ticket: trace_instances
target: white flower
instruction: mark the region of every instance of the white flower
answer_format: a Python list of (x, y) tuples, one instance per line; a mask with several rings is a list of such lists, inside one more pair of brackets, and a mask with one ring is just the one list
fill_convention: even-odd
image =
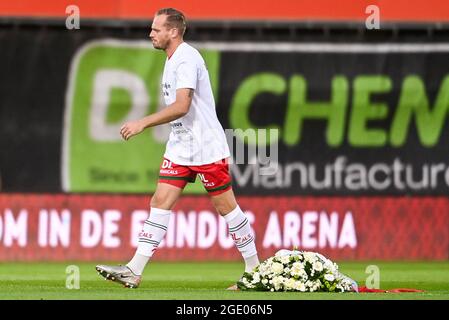
[(325, 274), (324, 277), (324, 279), (331, 282), (335, 280), (335, 278), (333, 274)]
[(293, 290), (295, 287), (296, 281), (292, 278), (288, 278), (290, 279), (287, 279), (284, 283), (285, 288), (289, 290)]
[(314, 270), (319, 272), (323, 270), (323, 264), (321, 262), (317, 261), (313, 263), (313, 268)]
[(300, 281), (295, 281), (294, 286), (294, 290), (299, 291), (301, 290), (299, 289), (301, 285), (305, 285)]
[(272, 289), (269, 291), (274, 292), (274, 288), (270, 288)]
[(312, 263), (316, 261), (317, 260), (316, 257), (315, 253), (311, 252), (305, 252), (303, 253), (304, 259), (304, 260), (309, 262)]
[(300, 276), (305, 273), (304, 266), (301, 262), (294, 262), (290, 271), (290, 274), (294, 276)]
[(298, 290), (302, 292), (305, 292), (306, 290), (306, 285), (305, 287), (304, 283), (300, 282), (297, 284), (296, 290)]
[(259, 266), (259, 273), (264, 277), (266, 277), (270, 272), (270, 268), (266, 263), (265, 265), (264, 263)]
[(282, 263), (283, 264), (285, 265), (289, 263), (290, 261), (290, 256), (282, 256), (280, 259)]
[(292, 264), (292, 268), (300, 269), (304, 269), (304, 267), (303, 263), (299, 262), (295, 262)]
[(257, 272), (256, 271), (253, 275), (253, 278), (252, 283), (256, 283), (260, 282), (260, 274)]
[(264, 279), (260, 282), (263, 282), (261, 283), (265, 285), (269, 282), (268, 281), (267, 279)]
[(284, 268), (283, 269), (283, 264), (279, 263), (275, 262), (277, 263), (273, 263), (272, 268), (271, 268), (273, 273), (276, 274), (280, 274), (282, 273)]
[(291, 252), (290, 250), (282, 249), (278, 251), (275, 254), (276, 257), (288, 256), (292, 253)]
[(334, 265), (330, 260), (327, 260), (324, 265), (324, 268), (328, 271), (332, 273), (336, 273), (337, 271), (337, 270)]
[(313, 281), (309, 280), (305, 282), (305, 286), (310, 292), (314, 292), (318, 290), (321, 286), (321, 282), (319, 280)]
[(307, 274), (305, 270), (303, 269), (298, 269), (300, 270), (295, 270), (290, 273), (292, 275), (295, 277), (303, 278), (307, 278)]
[(280, 276), (276, 276), (275, 278), (274, 276), (272, 283), (276, 291), (280, 290), (281, 289), (283, 284), (285, 280), (284, 278)]

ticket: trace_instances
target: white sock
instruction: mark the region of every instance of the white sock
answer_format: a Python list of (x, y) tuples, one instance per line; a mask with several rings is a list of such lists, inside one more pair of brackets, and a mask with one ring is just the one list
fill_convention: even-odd
[(245, 272), (251, 272), (253, 268), (257, 266), (259, 262), (257, 255), (257, 250), (255, 244), (255, 240), (254, 233), (246, 216), (242, 211), (238, 205), (233, 211), (224, 216), (224, 218), (228, 225), (229, 231), (232, 237), (237, 248), (240, 252), (245, 261)]
[(245, 258), (245, 272), (249, 272), (248, 273), (252, 272), (254, 268), (258, 266), (260, 264), (257, 253), (255, 255)]
[(151, 208), (149, 217), (145, 222), (142, 230), (139, 234), (138, 246), (135, 254), (131, 261), (126, 265), (137, 275), (141, 275), (146, 265), (156, 250), (159, 244), (164, 237), (166, 233), (172, 211), (156, 208)]
[(135, 274), (137, 275), (141, 275), (142, 274), (144, 269), (150, 258), (150, 256), (145, 256), (140, 254), (136, 252), (134, 256), (128, 263), (126, 266)]

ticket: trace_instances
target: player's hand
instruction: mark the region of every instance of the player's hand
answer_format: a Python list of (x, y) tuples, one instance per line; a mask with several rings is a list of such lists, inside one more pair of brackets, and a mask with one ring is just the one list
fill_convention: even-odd
[(121, 135), (124, 140), (128, 140), (133, 136), (138, 134), (142, 132), (145, 128), (139, 120), (135, 121), (131, 121), (126, 123), (121, 127), (120, 132)]

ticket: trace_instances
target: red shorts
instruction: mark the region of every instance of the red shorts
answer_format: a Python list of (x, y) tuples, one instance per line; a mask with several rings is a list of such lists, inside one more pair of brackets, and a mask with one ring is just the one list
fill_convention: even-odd
[(225, 159), (210, 164), (195, 166), (185, 166), (176, 164), (165, 158), (164, 159), (160, 167), (159, 180), (160, 183), (166, 183), (183, 189), (188, 182), (195, 182), (196, 176), (199, 175), (202, 183), (210, 195), (218, 195), (231, 189), (231, 177), (229, 171), (229, 165), (227, 159)]

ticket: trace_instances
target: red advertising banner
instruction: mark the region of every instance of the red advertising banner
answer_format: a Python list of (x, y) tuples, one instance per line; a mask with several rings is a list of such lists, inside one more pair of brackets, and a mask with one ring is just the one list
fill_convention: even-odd
[(108, 1), (100, 0), (21, 0), (19, 1), (0, 1), (0, 16), (62, 17), (66, 17), (66, 8), (71, 5), (77, 5), (82, 18), (133, 19), (151, 19), (157, 10), (164, 7), (174, 7), (183, 11), (189, 20), (207, 20), (224, 19), (247, 20), (341, 20), (365, 20), (368, 15), (366, 12), (369, 5), (378, 5), (381, 21), (414, 21), (445, 22), (449, 21), (449, 4), (447, 0), (353, 0), (279, 0), (275, 2), (271, 0), (248, 0), (242, 1), (178, 0), (112, 0)]
[[(296, 246), (304, 250), (319, 252), (334, 260), (366, 260), (370, 259), (385, 260), (420, 260), (424, 259), (445, 260), (449, 258), (449, 200), (442, 197), (397, 198), (388, 197), (238, 197), (239, 204), (249, 217), (256, 234), (256, 241), (260, 257), (267, 258), (280, 249)], [(0, 261), (64, 261), (68, 260), (99, 261), (106, 260), (127, 261), (134, 252), (141, 227), (149, 212), (149, 197), (126, 195), (38, 195), (0, 194)], [(190, 196), (181, 198), (174, 210), (166, 236), (153, 259), (169, 261), (189, 261), (240, 260), (240, 255), (228, 233), (225, 221), (215, 213), (207, 196)]]

